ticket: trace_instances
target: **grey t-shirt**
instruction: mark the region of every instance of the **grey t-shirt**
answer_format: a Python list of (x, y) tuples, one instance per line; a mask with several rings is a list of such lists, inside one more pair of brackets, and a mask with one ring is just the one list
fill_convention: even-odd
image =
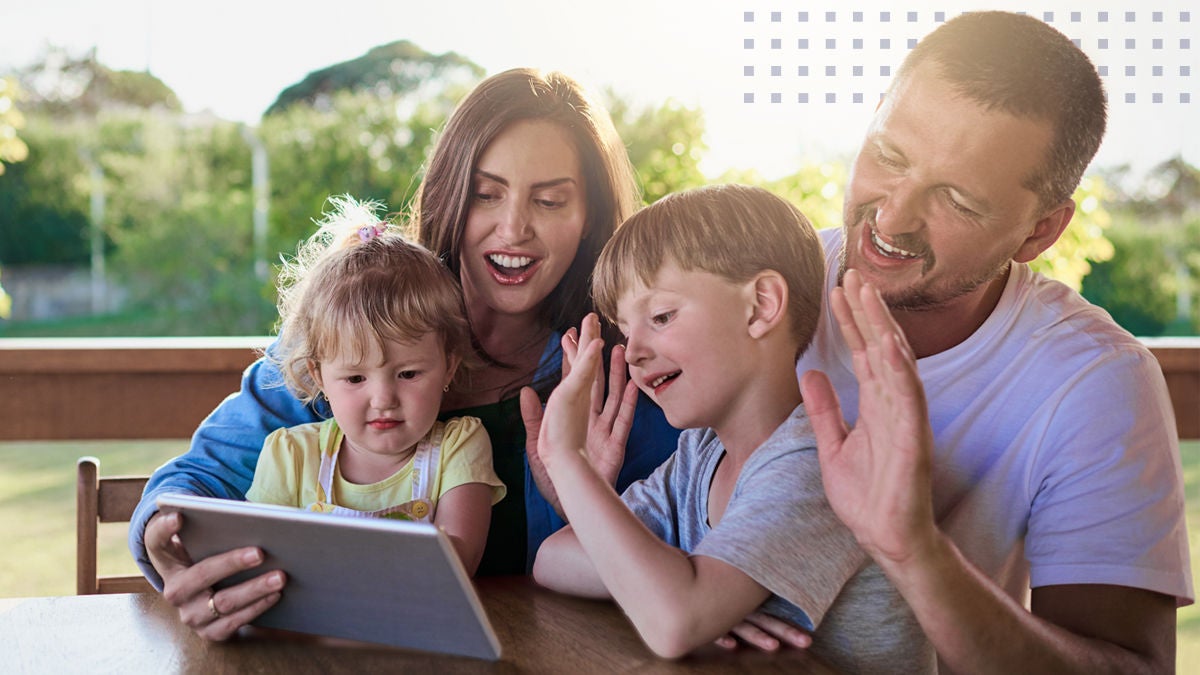
[(725, 449), (712, 429), (688, 429), (680, 435), (677, 452), (647, 478), (630, 486), (621, 498), (660, 539), (691, 554), (713, 557), (737, 568), (773, 593), (760, 609), (814, 632), (813, 652), (834, 667), (849, 672), (933, 672), (936, 668), (934, 652), (906, 603), (833, 512), (824, 495), (813, 432), (802, 404), (745, 463), (718, 527), (710, 528), (707, 519), (709, 486)]

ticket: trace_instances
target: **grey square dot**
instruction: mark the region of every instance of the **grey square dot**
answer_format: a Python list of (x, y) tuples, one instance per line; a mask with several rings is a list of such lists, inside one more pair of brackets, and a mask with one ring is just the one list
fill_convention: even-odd
[(1124, 102), (1131, 104), (1136, 102), (1136, 94), (1131, 92), (1124, 94)]
[(1125, 70), (1124, 73), (1126, 77), (1131, 77), (1136, 76), (1136, 66), (1125, 66)]
[(743, 103), (754, 103), (754, 93), (743, 93)]
[(772, 66), (770, 71), (771, 76), (782, 76), (782, 66), (776, 65)]
[(1163, 103), (1163, 93), (1152, 93), (1152, 102), (1159, 104)]
[(911, 23), (918, 21), (918, 13), (914, 11), (908, 11), (907, 14), (907, 21)]
[(798, 76), (805, 77), (809, 75), (809, 67), (806, 65), (798, 66), (798, 70), (797, 72)]
[(1190, 38), (1180, 38), (1179, 49), (1190, 49)]
[(829, 65), (825, 67), (825, 75), (828, 77), (832, 77), (836, 76), (836, 66)]
[(1101, 77), (1108, 77), (1108, 65), (1102, 65), (1097, 67), (1098, 73)]
[(917, 46), (918, 40), (915, 38), (909, 38), (907, 41), (907, 48), (911, 50)]
[(1081, 21), (1081, 12), (1076, 11), (1072, 11), (1070, 15), (1070, 21), (1076, 23)]
[(890, 39), (886, 38), (881, 38), (879, 43), (880, 49), (890, 49), (891, 43)]
[(1159, 11), (1152, 12), (1152, 22), (1163, 22), (1163, 12)]
[(1125, 11), (1124, 18), (1125, 22), (1136, 22), (1136, 13), (1132, 11)]
[(1074, 45), (1074, 46), (1078, 48), (1082, 48), (1081, 40), (1077, 38), (1072, 38), (1071, 41)]
[(1190, 76), (1190, 65), (1181, 65), (1179, 71), (1180, 76), (1185, 77)]
[(798, 93), (798, 103), (805, 104), (809, 102), (809, 94), (805, 92)]
[(852, 40), (852, 45), (853, 49), (859, 50), (863, 49), (863, 40), (860, 38), (856, 38)]
[(864, 17), (864, 13), (860, 11), (852, 12), (852, 22), (862, 22)]
[(1108, 22), (1108, 11), (1100, 11), (1097, 18), (1099, 22)]
[(836, 22), (836, 12), (830, 11), (825, 12), (825, 22)]
[(825, 40), (825, 48), (831, 50), (836, 48), (836, 43), (837, 43), (836, 39), (830, 38)]
[(891, 13), (887, 11), (880, 11), (880, 22), (886, 23), (890, 21), (891, 17)]
[(832, 104), (837, 102), (835, 93), (825, 93), (825, 102), (828, 104)]
[(863, 103), (863, 93), (854, 93), (852, 97), (853, 103), (859, 104)]
[(881, 65), (880, 68), (880, 76), (887, 77), (891, 76), (891, 67), (887, 65)]
[(754, 49), (754, 39), (750, 38), (746, 38), (744, 41), (744, 49)]
[(807, 22), (809, 19), (809, 13), (806, 11), (800, 11), (798, 14), (798, 22)]
[(771, 15), (771, 22), (782, 22), (782, 12), (776, 11), (772, 11), (770, 17)]
[(754, 11), (745, 11), (744, 14), (744, 22), (754, 22)]
[(1043, 21), (1051, 24), (1054, 20), (1054, 12), (1050, 11), (1045, 11), (1047, 12), (1043, 12)]
[(1152, 67), (1152, 76), (1159, 77), (1163, 76), (1164, 71), (1162, 65), (1157, 65)]
[(938, 11), (934, 13), (934, 19), (936, 23), (941, 23), (945, 21), (945, 11)]
[(1158, 50), (1163, 49), (1163, 40), (1160, 38), (1156, 38), (1152, 40), (1152, 48)]
[(852, 67), (852, 72), (853, 76), (859, 77), (863, 76), (864, 72), (864, 67), (860, 65), (856, 65)]
[(754, 75), (755, 71), (755, 66), (744, 66), (743, 71), (744, 76), (749, 77)]
[(770, 98), (771, 103), (781, 103), (782, 97), (781, 93), (771, 93)]
[(1098, 41), (1098, 49), (1108, 49), (1108, 38), (1100, 38)]
[(809, 40), (806, 38), (800, 38), (798, 41), (798, 48), (804, 50), (809, 49)]
[(1180, 11), (1180, 22), (1190, 22), (1190, 11)]
[(1136, 40), (1132, 38), (1125, 38), (1125, 49), (1136, 49)]
[(1180, 93), (1179, 100), (1180, 103), (1190, 103), (1190, 94), (1185, 92), (1186, 93)]
[(782, 45), (782, 40), (778, 38), (771, 38), (771, 49), (781, 49)]

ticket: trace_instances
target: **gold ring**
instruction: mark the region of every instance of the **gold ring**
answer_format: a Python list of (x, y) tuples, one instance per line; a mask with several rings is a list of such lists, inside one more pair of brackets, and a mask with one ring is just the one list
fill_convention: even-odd
[(215, 603), (215, 592), (211, 594), (208, 600), (208, 608), (209, 608), (214, 620), (219, 619), (223, 616), (221, 612), (217, 609)]

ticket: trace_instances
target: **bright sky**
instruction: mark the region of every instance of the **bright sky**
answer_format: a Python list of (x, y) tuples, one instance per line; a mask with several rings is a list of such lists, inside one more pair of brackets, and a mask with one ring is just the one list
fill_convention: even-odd
[(339, 0), (335, 2), (230, 0), (189, 3), (148, 0), (10, 0), (2, 13), (4, 39), (0, 41), (0, 73), (33, 61), (48, 43), (78, 51), (97, 46), (100, 62), (115, 69), (151, 70), (178, 94), (188, 111), (211, 110), (222, 117), (254, 124), (280, 91), (316, 69), (360, 56), (373, 46), (404, 38), (431, 52), (457, 51), (492, 73), (520, 65), (562, 70), (594, 88), (609, 86), (637, 102), (656, 104), (671, 98), (706, 111), (709, 152), (703, 168), (712, 177), (727, 168), (755, 168), (769, 177), (786, 174), (803, 162), (853, 154), (888, 77), (880, 69), (898, 66), (909, 43), (933, 29), (939, 20), (971, 9), (1012, 8), (1046, 19), (1074, 40), (1103, 68), (1110, 97), (1110, 131), (1095, 164), (1105, 167), (1129, 162), (1141, 170), (1177, 154), (1200, 165), (1200, 134), (1194, 130), (1200, 103), (1200, 2), (1184, 0), (1116, 3), (1109, 0), (1044, 0), (1032, 4), (864, 0), (857, 2), (790, 0), (488, 0)]

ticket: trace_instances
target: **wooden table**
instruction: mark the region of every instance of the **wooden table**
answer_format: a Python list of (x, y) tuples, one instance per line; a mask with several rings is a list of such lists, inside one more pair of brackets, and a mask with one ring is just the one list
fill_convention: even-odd
[(574, 675), (590, 672), (688, 673), (779, 672), (827, 673), (828, 669), (804, 652), (791, 650), (768, 654), (745, 648), (732, 653), (709, 647), (678, 661), (659, 660), (644, 645), (620, 610), (611, 603), (572, 598), (544, 590), (525, 577), (478, 579), (479, 594), (502, 645), (502, 660), (493, 662), (412, 651), (362, 643), (337, 642), (288, 633), (251, 633), (224, 643), (211, 643), (197, 637), (178, 620), (175, 610), (155, 594), (79, 596), (0, 600), (0, 673), (236, 673), (283, 673), (287, 675), (346, 672), (549, 673)]

